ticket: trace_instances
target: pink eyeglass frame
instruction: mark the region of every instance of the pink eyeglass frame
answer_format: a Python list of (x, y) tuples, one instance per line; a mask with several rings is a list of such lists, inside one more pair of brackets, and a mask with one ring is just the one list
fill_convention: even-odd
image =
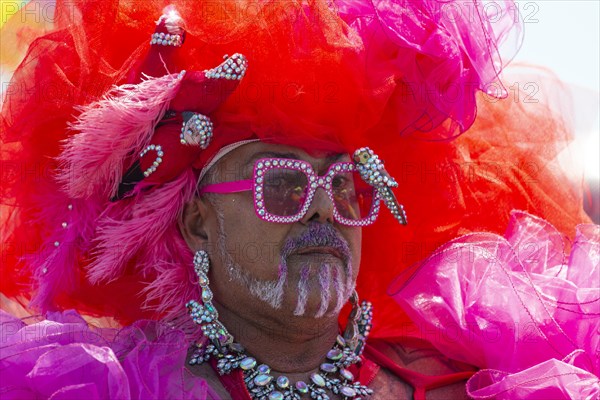
[[(253, 179), (225, 182), (207, 185), (200, 190), (199, 194), (210, 193), (226, 194), (247, 191), (253, 191), (255, 212), (259, 218), (269, 222), (282, 223), (295, 223), (305, 216), (314, 198), (317, 188), (321, 187), (325, 190), (333, 205), (334, 220), (343, 225), (360, 227), (369, 225), (375, 222), (379, 212), (381, 199), (378, 190), (374, 188), (372, 205), (368, 216), (357, 220), (346, 218), (339, 213), (334, 199), (331, 183), (335, 175), (340, 172), (354, 172), (358, 170), (352, 162), (340, 162), (331, 164), (325, 174), (321, 176), (317, 175), (311, 164), (305, 161), (280, 158), (264, 158), (256, 161), (254, 165)], [(267, 211), (262, 198), (263, 186), (263, 175), (270, 169), (283, 168), (304, 172), (308, 179), (307, 195), (302, 206), (297, 214), (289, 216), (279, 216), (271, 214)]]

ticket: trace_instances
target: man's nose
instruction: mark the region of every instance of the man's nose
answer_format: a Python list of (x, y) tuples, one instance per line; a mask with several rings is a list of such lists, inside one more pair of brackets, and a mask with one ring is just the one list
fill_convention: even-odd
[(300, 222), (303, 224), (307, 224), (312, 221), (324, 223), (328, 222), (333, 224), (334, 220), (334, 205), (324, 189), (320, 187), (316, 189), (316, 191), (312, 201), (305, 215)]

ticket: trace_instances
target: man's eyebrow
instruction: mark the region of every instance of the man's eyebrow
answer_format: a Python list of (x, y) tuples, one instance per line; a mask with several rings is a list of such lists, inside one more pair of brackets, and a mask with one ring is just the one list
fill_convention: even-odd
[[(281, 152), (264, 151), (266, 152), (259, 152), (254, 154), (246, 161), (245, 166), (253, 162), (258, 159), (263, 158), (276, 158), (295, 159), (299, 159), (298, 154), (291, 152), (279, 153)], [(327, 164), (333, 163), (343, 157), (346, 153), (337, 153), (326, 157)]]
[(252, 163), (256, 160), (262, 158), (280, 158), (293, 159), (297, 159), (299, 158), (297, 154), (289, 152), (285, 153), (274, 152), (270, 151), (265, 151), (263, 152), (259, 152), (254, 154), (246, 161), (245, 165)]

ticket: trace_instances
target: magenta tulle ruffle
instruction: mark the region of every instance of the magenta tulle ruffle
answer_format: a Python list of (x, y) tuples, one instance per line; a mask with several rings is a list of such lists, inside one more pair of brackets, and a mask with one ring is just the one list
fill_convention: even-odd
[[(344, 20), (358, 33), (366, 47), (366, 68), (373, 78), (394, 76), (402, 81), (391, 95), (388, 104), (396, 104), (397, 108), (393, 113), (398, 120), (395, 126), (410, 130), (413, 136), (433, 140), (447, 139), (468, 129), (474, 121), (476, 114), (476, 90), (481, 90), (495, 97), (503, 98), (508, 95), (499, 77), (502, 69), (510, 62), (521, 46), (523, 36), (517, 5), (511, 0), (502, 0), (493, 2), (433, 0), (374, 0), (370, 1), (346, 1), (336, 2), (336, 6)], [(445, 122), (446, 126), (434, 135), (430, 130)]]
[(27, 325), (22, 321), (0, 310), (0, 375), (0, 398), (5, 399), (157, 399), (206, 399), (219, 398), (203, 379), (193, 375), (184, 367), (189, 344), (183, 331), (152, 321), (141, 321), (121, 330), (92, 328), (74, 310), (61, 313), (49, 313), (46, 320)]
[(600, 227), (595, 225), (579, 225), (575, 240), (570, 246), (570, 257), (565, 256), (569, 243), (546, 221), (523, 212), (513, 212), (505, 237), (487, 233), (470, 234), (447, 243), (414, 269), (411, 277), (400, 277), (390, 288), (396, 299), (418, 326), (421, 334), (447, 356), (483, 368), (467, 382), (467, 393), (475, 399), (549, 399), (597, 399), (600, 394), (600, 361), (599, 357), (600, 327)]

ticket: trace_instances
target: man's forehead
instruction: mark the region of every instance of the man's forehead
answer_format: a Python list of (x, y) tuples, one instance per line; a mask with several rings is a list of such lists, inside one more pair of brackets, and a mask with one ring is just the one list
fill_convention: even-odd
[(349, 154), (332, 151), (327, 151), (323, 150), (317, 151), (309, 151), (295, 146), (283, 145), (268, 143), (257, 142), (243, 146), (234, 153), (231, 158), (242, 164), (252, 164), (257, 160), (263, 158), (283, 158), (304, 160), (316, 165), (327, 165), (337, 161), (346, 161), (350, 159)]
[(308, 161), (314, 164), (330, 164), (348, 157), (347, 153), (327, 153), (308, 155), (299, 149), (295, 149), (293, 150), (263, 150), (252, 153), (247, 159), (245, 163), (247, 164), (251, 164), (255, 161), (262, 158), (274, 158), (297, 159)]
[(230, 180), (247, 179), (253, 168), (255, 161), (264, 158), (283, 158), (304, 160), (310, 163), (316, 171), (321, 172), (327, 169), (328, 166), (335, 162), (349, 161), (351, 156), (347, 153), (343, 153), (331, 151), (311, 151), (310, 153), (303, 149), (293, 146), (259, 142), (254, 142), (239, 147), (222, 158), (214, 167), (219, 172), (221, 179)]

